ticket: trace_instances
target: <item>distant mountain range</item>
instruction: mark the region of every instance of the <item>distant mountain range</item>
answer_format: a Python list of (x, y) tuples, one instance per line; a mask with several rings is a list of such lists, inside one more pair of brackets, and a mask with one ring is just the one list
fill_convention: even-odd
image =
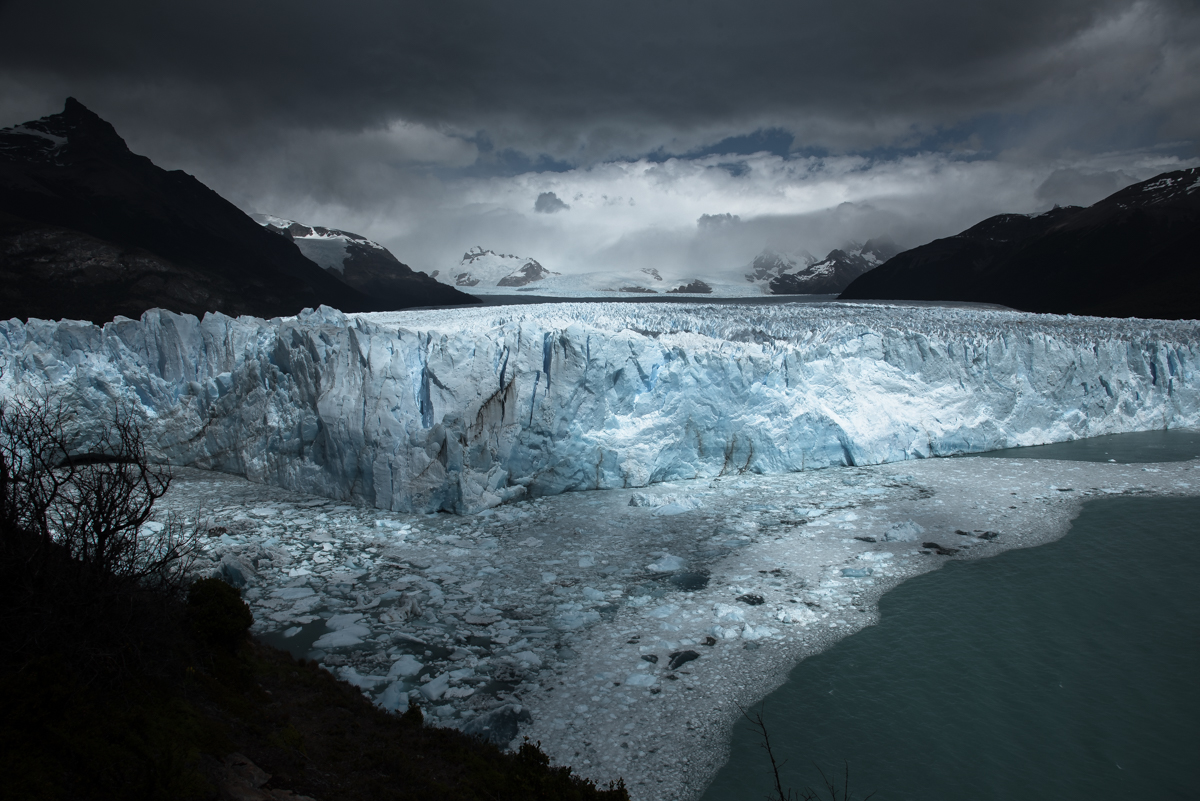
[(524, 287), (559, 273), (548, 270), (535, 260), (510, 254), (499, 254), (492, 250), (486, 250), (480, 246), (475, 246), (465, 253), (457, 268), (443, 273), (435, 271), (432, 276), (446, 284), (462, 287), (503, 287), (514, 288)]
[(771, 250), (764, 250), (751, 264), (745, 277), (748, 282), (764, 285), (768, 293), (776, 295), (799, 294), (835, 294), (841, 292), (856, 278), (882, 264), (898, 252), (894, 244), (887, 238), (871, 239), (864, 243), (848, 243), (842, 248), (831, 250), (824, 259), (818, 260), (806, 251), (782, 254)]
[(1200, 320), (1200, 168), (1165, 173), (1122, 190), (1088, 207), (1065, 207), (1034, 215), (1005, 214), (992, 217), (957, 235), (906, 251), (853, 281), (840, 296), (845, 299), (950, 300), (1001, 304), (1024, 311)]
[(475, 298), (444, 287), (396, 262), (409, 275), (410, 294), (368, 295), (315, 264), (288, 238), (275, 235), (193, 177), (181, 171), (168, 171), (131, 152), (111, 125), (70, 97), (63, 112), (0, 131), (0, 319), (12, 317), (73, 318), (103, 323), (118, 315), (136, 317), (153, 306), (200, 315), (208, 311), (269, 317), (294, 314), (303, 308), (326, 304), (347, 311), (385, 310), (408, 306), (476, 302)]

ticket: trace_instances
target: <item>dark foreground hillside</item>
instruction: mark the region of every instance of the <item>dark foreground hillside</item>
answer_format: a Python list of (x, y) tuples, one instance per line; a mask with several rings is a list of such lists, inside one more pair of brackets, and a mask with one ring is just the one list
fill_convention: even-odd
[(1171, 319), (1200, 319), (1200, 168), (1162, 174), (1120, 191), (1089, 207), (1061, 207), (1039, 215), (998, 215), (959, 234), (901, 253), (852, 282), (839, 297), (846, 299), (933, 300), (996, 303), (1025, 311)]
[(401, 716), (375, 708), (359, 691), (316, 666), (251, 641), (246, 633), (253, 617), (236, 589), (216, 578), (193, 581), (188, 568), (199, 530), (187, 531), (176, 519), (147, 524), (171, 477), (147, 462), (138, 428), (122, 417), (83, 438), (71, 435), (73, 412), (67, 404), (42, 401), (0, 403), (0, 624), (6, 641), (0, 652), (0, 775), (4, 775), (3, 797), (26, 800), (114, 801), (124, 799), (275, 801), (369, 801), (447, 799), (629, 799), (622, 785), (603, 790), (550, 763), (536, 745), (527, 743), (514, 754), (458, 731), (424, 725), (418, 706)]
[(154, 679), (136, 674), (115, 685), (89, 683), (63, 675), (62, 662), (69, 654), (49, 655), (38, 662), (5, 666), (0, 682), (0, 703), (5, 711), (0, 724), (0, 767), (6, 775), (6, 797), (26, 799), (284, 799), (298, 796), (324, 801), (369, 801), (447, 799), (628, 799), (624, 788), (601, 789), (572, 775), (569, 768), (554, 768), (535, 744), (526, 743), (514, 754), (456, 731), (422, 725), (418, 709), (403, 717), (377, 709), (354, 688), (337, 680), (313, 663), (296, 662), (290, 655), (246, 640), (232, 653), (201, 653), (179, 673)]

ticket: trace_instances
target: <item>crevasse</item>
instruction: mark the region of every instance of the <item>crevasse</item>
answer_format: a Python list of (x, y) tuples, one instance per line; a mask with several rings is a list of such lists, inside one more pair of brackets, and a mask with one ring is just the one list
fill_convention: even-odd
[(152, 450), (163, 461), (243, 474), (252, 480), (399, 511), (475, 512), (513, 498), (745, 472), (768, 473), (914, 459), (1137, 430), (1200, 426), (1200, 389), (1195, 378), (1200, 325), (1192, 321), (1113, 320), (976, 310), (832, 304), (767, 306), (568, 303), (348, 316), (327, 308), (271, 320), (208, 314), (203, 320), (159, 310), (99, 327), (83, 322), (0, 322), (0, 389), (7, 395), (48, 389), (68, 398), (86, 426), (123, 401), (144, 417)]

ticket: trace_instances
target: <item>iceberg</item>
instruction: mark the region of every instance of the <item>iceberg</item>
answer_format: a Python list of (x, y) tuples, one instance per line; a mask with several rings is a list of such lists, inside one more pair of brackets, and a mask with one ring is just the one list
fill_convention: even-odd
[(66, 397), (78, 415), (82, 437), (119, 402), (142, 417), (153, 457), (167, 463), (218, 470), (286, 488), (395, 511), (475, 513), (517, 498), (750, 473), (768, 474), (844, 465), (878, 464), (1139, 430), (1200, 425), (1200, 390), (1196, 377), (1199, 325), (1193, 321), (1118, 320), (971, 309), (845, 304), (751, 305), (566, 303), (347, 315), (326, 307), (272, 320), (209, 313), (203, 319), (156, 309), (100, 326), (78, 321), (0, 321), (0, 395), (52, 391)]

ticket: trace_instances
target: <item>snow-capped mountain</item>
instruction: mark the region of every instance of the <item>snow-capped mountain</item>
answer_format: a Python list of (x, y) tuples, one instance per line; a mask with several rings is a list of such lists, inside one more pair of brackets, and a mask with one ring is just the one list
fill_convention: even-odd
[(763, 250), (746, 268), (750, 271), (745, 274), (746, 281), (761, 286), (763, 293), (769, 293), (768, 285), (771, 280), (785, 274), (799, 272), (818, 260), (809, 253), (802, 251), (781, 253), (768, 248)]
[(835, 294), (841, 292), (857, 277), (883, 263), (898, 251), (888, 239), (873, 239), (863, 243), (848, 243), (841, 248), (830, 251), (824, 259), (818, 260), (806, 251), (782, 254), (766, 249), (752, 262), (746, 275), (747, 281), (761, 285), (768, 294)]
[(515, 288), (524, 287), (548, 277), (561, 274), (549, 270), (533, 259), (520, 257), (510, 254), (501, 254), (475, 246), (465, 253), (458, 266), (444, 274), (436, 270), (432, 276), (446, 284), (461, 287), (478, 287), (483, 288), (498, 287)]
[(957, 235), (907, 251), (854, 281), (841, 296), (848, 299), (956, 300), (995, 303), (1029, 311), (1062, 313), (1200, 319), (1200, 280), (1196, 252), (1200, 234), (1200, 168), (1165, 173), (1122, 190), (1088, 207), (1065, 207), (1034, 215), (1010, 214), (994, 216)]
[(378, 301), (389, 304), (389, 308), (402, 308), (417, 305), (449, 305), (477, 302), (470, 296), (445, 286), (424, 273), (415, 271), (400, 261), (383, 246), (361, 235), (337, 229), (309, 225), (267, 214), (253, 214), (253, 219), (269, 230), (293, 241), (306, 257), (353, 288)]

